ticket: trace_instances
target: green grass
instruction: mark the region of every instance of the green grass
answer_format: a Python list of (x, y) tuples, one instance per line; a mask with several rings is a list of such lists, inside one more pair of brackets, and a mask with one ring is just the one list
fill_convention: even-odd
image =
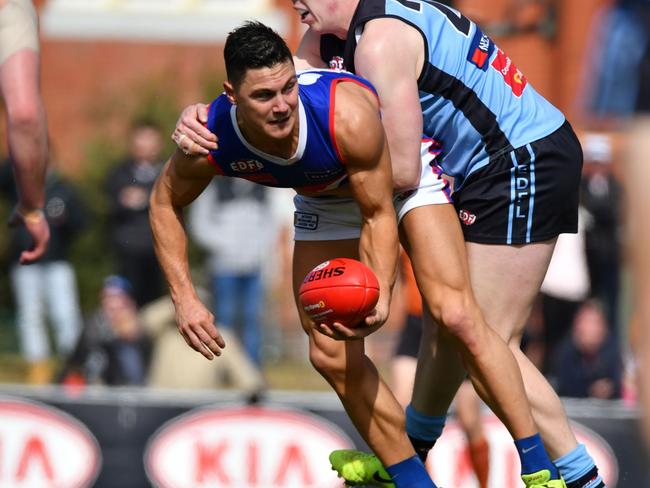
[[(265, 367), (264, 373), (269, 389), (327, 391), (330, 387), (311, 366), (306, 362), (291, 360), (282, 360)], [(19, 353), (0, 353), (0, 383), (22, 383), (26, 377), (27, 365)], [(57, 372), (60, 362), (55, 359), (52, 363), (52, 369)]]

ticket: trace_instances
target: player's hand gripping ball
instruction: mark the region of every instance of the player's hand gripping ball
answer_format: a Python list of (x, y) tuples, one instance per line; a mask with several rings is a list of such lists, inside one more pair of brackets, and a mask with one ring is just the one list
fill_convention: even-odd
[(338, 322), (348, 327), (355, 327), (361, 325), (365, 317), (374, 309), (379, 297), (379, 282), (371, 269), (359, 261), (347, 258), (336, 258), (320, 264), (308, 273), (299, 289), (299, 298), (301, 306), (306, 313), (314, 322), (329, 324)]

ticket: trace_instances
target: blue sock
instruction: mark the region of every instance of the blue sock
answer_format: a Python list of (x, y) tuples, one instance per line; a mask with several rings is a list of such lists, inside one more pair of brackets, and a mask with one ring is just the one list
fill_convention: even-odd
[(426, 462), (427, 455), (437, 440), (441, 436), (446, 420), (447, 416), (430, 416), (419, 413), (409, 404), (406, 409), (406, 431), (418, 456), (423, 463)]
[(429, 476), (424, 465), (416, 455), (412, 457), (386, 468), (386, 470), (391, 477), (396, 488), (437, 488)]
[(545, 450), (540, 434), (538, 433), (534, 435), (523, 439), (515, 440), (515, 445), (519, 454), (522, 468), (522, 474), (531, 474), (544, 469), (548, 469), (551, 473), (551, 478), (555, 479), (559, 478), (559, 473), (557, 469), (550, 460)]
[(411, 437), (422, 440), (427, 440), (435, 442), (441, 435), (444, 428), (447, 416), (446, 415), (438, 416), (430, 416), (419, 413), (409, 404), (406, 409), (406, 432)]
[[(553, 461), (567, 484), (577, 481), (584, 477), (594, 469), (595, 465), (594, 461), (588, 453), (584, 444), (579, 444), (575, 449), (561, 457)], [(598, 476), (589, 482), (593, 484), (588, 486), (597, 486), (604, 481)]]

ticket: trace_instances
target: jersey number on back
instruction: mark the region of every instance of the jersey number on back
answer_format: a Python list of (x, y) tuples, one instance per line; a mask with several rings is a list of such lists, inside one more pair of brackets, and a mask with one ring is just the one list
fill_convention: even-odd
[(395, 0), (407, 8), (420, 13), (422, 9), (422, 3), (425, 3), (436, 9), (446, 16), (452, 25), (461, 33), (466, 36), (468, 36), (471, 28), (471, 21), (459, 12), (447, 6), (431, 0)]

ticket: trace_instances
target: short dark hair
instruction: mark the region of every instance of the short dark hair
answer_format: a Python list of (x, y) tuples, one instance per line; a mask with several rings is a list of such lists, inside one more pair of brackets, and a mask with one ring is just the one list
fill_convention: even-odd
[(274, 30), (259, 22), (253, 21), (248, 21), (228, 34), (224, 49), (224, 58), (228, 80), (236, 87), (241, 82), (249, 69), (269, 68), (287, 61), (293, 62), (293, 57), (285, 41)]

